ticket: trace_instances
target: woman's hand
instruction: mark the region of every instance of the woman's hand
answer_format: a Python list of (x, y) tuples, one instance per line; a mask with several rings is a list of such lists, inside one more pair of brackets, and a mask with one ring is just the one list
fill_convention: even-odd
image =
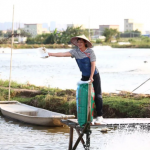
[(89, 79), (91, 83), (94, 81), (93, 77), (90, 77)]

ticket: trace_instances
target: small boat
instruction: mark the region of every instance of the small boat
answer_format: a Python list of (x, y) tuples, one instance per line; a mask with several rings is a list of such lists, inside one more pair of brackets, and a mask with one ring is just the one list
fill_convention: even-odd
[(38, 108), (24, 104), (21, 103), (17, 101), (0, 101), (0, 106), (1, 112), (4, 116), (17, 120), (27, 123), (34, 124), (34, 125), (49, 126), (57, 127), (58, 126), (62, 126), (65, 124), (61, 123), (61, 119), (72, 119), (76, 117), (73, 115), (67, 115), (51, 111), (39, 108)]

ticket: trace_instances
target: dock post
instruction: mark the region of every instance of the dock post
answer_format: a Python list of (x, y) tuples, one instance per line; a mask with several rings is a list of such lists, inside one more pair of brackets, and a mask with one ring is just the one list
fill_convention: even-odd
[(90, 128), (91, 120), (91, 95), (92, 87), (92, 83), (89, 83), (88, 86), (88, 99), (87, 114), (87, 123), (90, 125), (87, 127), (86, 134), (86, 145), (85, 149), (88, 150), (89, 150), (90, 146), (90, 138), (91, 132)]
[(92, 87), (92, 83), (89, 83), (88, 86), (88, 99), (87, 112), (87, 122), (91, 122), (91, 93)]
[(72, 150), (73, 138), (73, 129), (74, 128), (70, 127), (70, 131), (69, 144), (69, 149), (67, 150)]

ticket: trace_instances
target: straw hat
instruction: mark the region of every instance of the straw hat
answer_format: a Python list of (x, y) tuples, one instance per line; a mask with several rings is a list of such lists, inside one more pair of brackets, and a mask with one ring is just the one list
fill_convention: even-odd
[(93, 47), (92, 43), (87, 39), (85, 35), (80, 35), (82, 36), (78, 36), (71, 38), (71, 43), (76, 46), (77, 46), (77, 39), (80, 38), (85, 40), (87, 45), (87, 47), (91, 48), (92, 47)]

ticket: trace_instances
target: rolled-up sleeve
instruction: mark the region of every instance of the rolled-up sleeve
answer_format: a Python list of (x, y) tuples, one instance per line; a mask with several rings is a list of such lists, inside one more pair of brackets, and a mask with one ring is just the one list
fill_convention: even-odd
[(90, 62), (96, 61), (96, 57), (94, 51), (92, 50), (90, 54)]

